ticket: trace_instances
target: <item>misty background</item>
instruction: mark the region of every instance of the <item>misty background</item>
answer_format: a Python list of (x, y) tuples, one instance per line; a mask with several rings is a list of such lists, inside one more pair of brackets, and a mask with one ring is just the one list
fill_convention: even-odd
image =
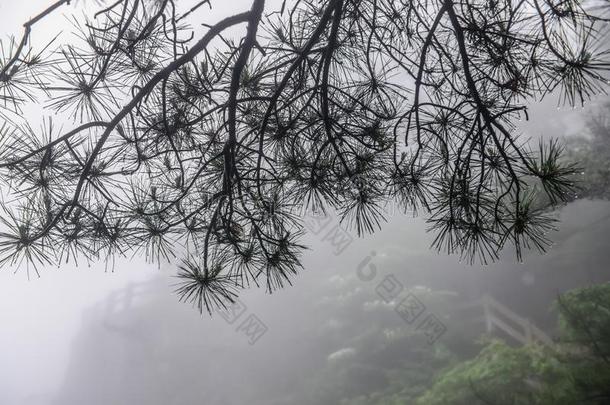
[[(178, 302), (174, 290), (176, 264), (149, 265), (139, 256), (118, 260), (112, 270), (100, 262), (41, 269), (41, 277), (27, 276), (25, 269), (0, 269), (0, 404), (16, 405), (115, 404), (198, 404), (205, 395), (205, 404), (330, 404), (387, 388), (391, 372), (404, 372), (404, 362), (431, 351), (466, 350), (464, 342), (485, 329), (468, 324), (469, 315), (460, 315), (454, 309), (487, 293), (552, 336), (556, 317), (549, 309), (559, 292), (609, 280), (610, 202), (584, 199), (572, 202), (556, 212), (559, 230), (549, 236), (554, 242), (546, 254), (529, 251), (519, 265), (511, 251), (498, 262), (486, 266), (461, 263), (458, 256), (448, 256), (429, 250), (433, 235), (427, 234), (425, 219), (389, 212), (383, 230), (363, 238), (356, 238), (340, 253), (319, 234), (309, 233), (304, 241), (311, 249), (303, 257), (304, 268), (289, 287), (270, 295), (254, 287), (239, 296), (245, 307), (244, 317), (253, 313), (268, 329), (253, 345), (244, 333), (236, 330), (242, 318), (231, 325), (220, 314), (202, 315), (188, 304)], [(588, 118), (608, 99), (602, 95), (582, 108), (559, 107), (552, 96), (529, 107), (530, 120), (518, 126), (527, 138), (567, 138), (584, 134)], [(447, 331), (434, 344), (409, 339), (411, 329), (379, 296), (375, 288), (391, 274), (445, 324)], [(44, 0), (17, 2), (0, 0), (0, 22), (3, 37), (21, 34), (20, 25), (48, 3)], [(248, 0), (213, 3), (213, 10), (204, 12), (209, 22), (249, 6)], [(72, 28), (60, 14), (36, 29), (34, 40), (48, 40), (47, 34)], [(357, 271), (367, 259), (378, 271), (372, 281), (363, 281)], [(405, 383), (415, 376), (404, 374)]]

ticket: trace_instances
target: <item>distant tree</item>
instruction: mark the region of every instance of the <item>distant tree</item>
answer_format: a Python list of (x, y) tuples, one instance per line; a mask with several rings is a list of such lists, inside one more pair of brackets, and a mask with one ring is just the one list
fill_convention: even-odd
[(476, 358), (458, 364), (440, 374), (432, 387), (418, 399), (417, 404), (433, 405), (438, 404), (510, 405), (550, 405), (554, 404), (577, 405), (587, 404), (600, 405), (610, 402), (610, 283), (585, 288), (572, 290), (558, 297), (557, 305), (559, 312), (559, 338), (555, 347), (545, 347), (537, 345), (529, 345), (516, 348), (499, 341), (493, 341), (486, 345)]
[[(438, 372), (459, 360), (470, 357), (480, 349), (479, 345), (465, 337), (468, 347), (455, 343), (461, 343), (464, 320), (450, 317), (441, 317), (448, 332), (432, 344), (423, 329), (418, 329), (419, 320), (409, 325), (397, 314), (393, 305), (385, 305), (376, 293), (361, 288), (361, 282), (354, 277), (353, 283), (344, 279), (340, 288), (325, 294), (324, 306), (318, 305), (324, 318), (340, 320), (333, 327), (331, 336), (325, 333), (316, 345), (323, 354), (326, 348), (331, 354), (324, 363), (318, 365), (307, 391), (311, 393), (309, 398), (300, 397), (295, 403), (354, 405), (410, 405), (432, 385)], [(460, 302), (455, 295), (446, 292), (417, 288), (408, 292), (425, 303), (427, 313), (432, 313)], [(366, 308), (366, 313), (362, 314), (362, 308)]]
[(568, 138), (564, 158), (568, 161), (577, 162), (580, 169), (575, 177), (578, 187), (575, 191), (574, 198), (589, 198), (610, 199), (610, 120), (609, 116), (610, 108), (610, 102), (598, 107), (588, 118), (587, 127), (585, 134)]
[[(417, 404), (496, 405), (538, 405), (567, 404), (566, 397), (572, 398), (573, 394), (568, 372), (563, 365), (546, 347), (538, 346), (512, 347), (501, 341), (493, 341), (486, 345), (477, 357), (462, 363), (444, 372), (427, 392), (417, 400)], [(562, 391), (557, 391), (558, 386)]]
[(560, 356), (561, 361), (570, 368), (576, 395), (574, 403), (585, 404), (606, 404), (610, 402), (610, 283), (572, 290), (558, 298), (557, 305), (560, 315), (560, 344), (575, 348)]
[[(70, 0), (59, 0), (25, 24), (22, 38), (3, 43), (0, 64), (0, 96), (4, 114), (0, 169), (7, 193), (0, 235), (0, 264), (51, 265), (84, 257), (88, 260), (109, 260), (132, 251), (158, 262), (185, 250), (179, 295), (210, 311), (234, 299), (238, 287), (260, 282), (270, 291), (285, 285), (300, 267), (302, 208), (316, 212), (336, 209), (343, 223), (359, 234), (376, 231), (385, 219), (383, 206), (390, 200), (408, 211), (421, 209), (429, 215), (430, 227), (436, 234), (433, 247), (448, 253), (460, 253), (470, 260), (493, 260), (508, 243), (520, 256), (523, 248), (543, 248), (553, 220), (533, 203), (537, 189), (543, 189), (553, 203), (570, 195), (572, 167), (561, 164), (557, 143), (542, 144), (532, 151), (513, 131), (513, 121), (527, 116), (526, 104), (557, 90), (563, 103), (578, 104), (606, 88), (607, 52), (602, 46), (607, 14), (607, 2), (568, 0), (441, 0), (306, 0), (284, 1), (277, 10), (266, 10), (265, 0), (252, 0), (250, 9), (199, 29), (190, 26), (200, 21), (210, 1), (120, 0), (104, 3), (86, 19), (73, 18), (75, 37), (57, 37), (44, 48), (31, 48), (38, 25)], [(32, 117), (23, 117), (24, 107), (42, 106), (43, 125), (30, 125)], [(224, 35), (226, 30), (245, 24), (244, 37), (236, 41)], [(56, 121), (72, 120), (69, 130), (57, 130)]]

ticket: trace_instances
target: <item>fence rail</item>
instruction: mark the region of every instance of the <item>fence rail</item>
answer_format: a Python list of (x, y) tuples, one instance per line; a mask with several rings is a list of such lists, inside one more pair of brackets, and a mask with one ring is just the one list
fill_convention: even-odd
[(487, 294), (482, 297), (481, 302), (484, 313), (486, 330), (489, 334), (495, 329), (499, 329), (510, 336), (521, 344), (527, 344), (535, 342), (541, 343), (549, 346), (553, 345), (553, 340), (543, 331), (535, 325), (528, 319), (521, 316), (516, 313)]

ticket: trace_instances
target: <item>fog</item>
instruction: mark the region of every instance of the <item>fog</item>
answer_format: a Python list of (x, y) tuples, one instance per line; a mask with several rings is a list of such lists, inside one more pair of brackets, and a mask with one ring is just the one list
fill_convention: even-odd
[[(488, 265), (470, 264), (430, 249), (433, 236), (427, 233), (425, 219), (389, 211), (383, 230), (362, 238), (351, 235), (353, 239), (341, 253), (320, 234), (308, 233), (304, 242), (309, 248), (303, 259), (303, 269), (293, 280), (293, 285), (272, 294), (254, 286), (239, 296), (244, 311), (233, 324), (216, 312), (211, 317), (180, 301), (174, 292), (176, 264), (150, 265), (139, 256), (117, 260), (113, 269), (97, 263), (41, 268), (40, 278), (22, 268), (2, 268), (0, 274), (0, 404), (15, 405), (142, 404), (159, 405), (204, 403), (208, 405), (241, 404), (332, 404), (380, 389), (388, 382), (378, 369), (397, 370), (409, 359), (417, 359), (419, 347), (462, 349), (465, 341), (485, 331), (483, 323), (470, 323), (472, 316), (455, 310), (487, 294), (553, 337), (556, 332), (556, 316), (550, 308), (558, 294), (573, 288), (610, 281), (610, 202), (583, 199), (572, 202), (557, 210), (558, 230), (549, 235), (553, 242), (547, 253), (528, 251), (518, 264), (512, 252), (506, 252), (498, 262)], [(390, 275), (424, 304), (427, 312), (441, 320), (447, 329), (435, 342), (404, 343), (402, 336), (417, 327), (406, 323), (380, 295), (379, 286)], [(579, 135), (584, 131), (587, 115), (606, 98), (598, 98), (583, 109), (557, 108), (557, 100), (552, 96), (530, 107), (530, 120), (519, 124), (519, 130), (532, 139)], [(21, 22), (48, 3), (44, 0), (17, 2), (0, 0), (0, 24), (3, 34), (18, 33)], [(239, 327), (250, 314), (263, 323), (266, 332), (254, 339)], [(227, 6), (227, 2), (214, 2), (214, 16), (225, 15), (250, 3), (244, 0)], [(49, 33), (63, 26), (66, 21), (58, 17), (43, 28)], [(370, 277), (362, 277), (364, 268)]]
[[(405, 324), (391, 308), (382, 306), (374, 288), (391, 273), (407, 288), (418, 286), (447, 291), (472, 299), (483, 293), (490, 293), (499, 301), (553, 333), (548, 308), (557, 294), (571, 288), (608, 280), (610, 253), (606, 239), (610, 228), (610, 203), (582, 200), (561, 209), (561, 230), (553, 236), (555, 243), (546, 255), (531, 252), (519, 266), (510, 258), (488, 266), (471, 266), (429, 251), (430, 236), (424, 236), (425, 225), (422, 220), (394, 216), (379, 234), (355, 241), (339, 256), (334, 256), (332, 246), (310, 237), (311, 249), (305, 257), (303, 272), (294, 280), (294, 286), (268, 296), (262, 289), (252, 289), (240, 297), (248, 312), (257, 315), (269, 329), (251, 346), (246, 335), (216, 313), (211, 320), (172, 295), (172, 266), (157, 269), (135, 259), (118, 265), (114, 273), (99, 267), (47, 269), (40, 279), (27, 281), (19, 274), (1, 273), (0, 320), (3, 326), (0, 342), (2, 349), (1, 404), (190, 404), (205, 396), (207, 404), (314, 404), (317, 396), (342, 395), (319, 382), (328, 373), (336, 373), (355, 356), (391, 366), (396, 355), (407, 353), (414, 347), (385, 347), (386, 353), (379, 353), (378, 341), (389, 343), (388, 332)], [(378, 253), (373, 260), (379, 271), (374, 281), (362, 281), (356, 270), (372, 249)], [(449, 329), (439, 342), (447, 345), (458, 344), (465, 331)], [(111, 298), (132, 285), (134, 298), (126, 307), (121, 295), (114, 309), (110, 307)], [(362, 387), (362, 379), (374, 385), (367, 374), (344, 376), (351, 384)], [(433, 310), (442, 320), (452, 315), (452, 305), (440, 305)], [(426, 303), (426, 289), (420, 288), (416, 294)]]

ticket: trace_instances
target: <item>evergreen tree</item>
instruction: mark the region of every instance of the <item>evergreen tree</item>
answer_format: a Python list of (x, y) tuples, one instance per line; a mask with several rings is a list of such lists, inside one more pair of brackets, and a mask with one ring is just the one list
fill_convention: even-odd
[(495, 340), (486, 345), (476, 358), (458, 364), (441, 373), (434, 384), (416, 403), (425, 405), (446, 404), (505, 405), (544, 405), (548, 404), (577, 405), (587, 404), (596, 405), (607, 404), (610, 398), (610, 283), (572, 290), (559, 297), (557, 304), (559, 311), (559, 339), (552, 348), (538, 345), (528, 345), (521, 347), (512, 347), (500, 341)]
[[(607, 51), (602, 45), (608, 4), (575, 0), (372, 0), (293, 0), (273, 9), (262, 0), (252, 0), (248, 10), (195, 30), (211, 1), (187, 3), (170, 0), (120, 0), (103, 3), (84, 20), (73, 18), (75, 37), (58, 37), (42, 48), (32, 46), (39, 25), (58, 10), (76, 6), (68, 0), (60, 0), (25, 23), (22, 39), (3, 42), (0, 64), (0, 93), (3, 117), (0, 156), (0, 177), (7, 191), (0, 235), (0, 264), (41, 266), (79, 259), (106, 260), (135, 251), (156, 262), (168, 259), (185, 247), (179, 295), (208, 311), (234, 300), (239, 288), (254, 283), (272, 290), (285, 286), (299, 269), (304, 227), (301, 212), (335, 210), (345, 225), (358, 234), (376, 231), (385, 219), (384, 205), (396, 201), (405, 211), (422, 210), (428, 215), (437, 250), (462, 254), (468, 260), (493, 260), (504, 247), (511, 244), (519, 257), (524, 248), (545, 248), (552, 219), (533, 202), (540, 189), (555, 203), (570, 197), (572, 167), (561, 163), (558, 143), (548, 143), (532, 149), (513, 131), (515, 120), (527, 116), (526, 105), (557, 90), (563, 103), (575, 105), (606, 89)], [(31, 126), (21, 112), (41, 103), (44, 124)], [(230, 29), (242, 29), (243, 36), (235, 41), (225, 34)], [(57, 119), (70, 121), (67, 129), (57, 129)]]

